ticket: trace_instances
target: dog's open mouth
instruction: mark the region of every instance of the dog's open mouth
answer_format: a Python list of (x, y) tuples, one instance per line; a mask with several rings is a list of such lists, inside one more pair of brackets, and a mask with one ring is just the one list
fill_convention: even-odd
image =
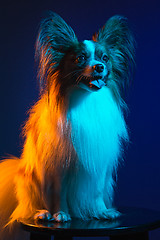
[(88, 91), (95, 91), (100, 89), (104, 86), (106, 85), (106, 81), (100, 76), (93, 76), (95, 77), (90, 77), (88, 78), (84, 77), (78, 85), (83, 89), (87, 90)]
[(99, 79), (95, 80), (94, 80), (90, 82), (90, 87), (92, 87), (90, 88), (95, 87), (99, 89), (103, 87), (104, 85), (105, 87), (105, 82), (103, 80)]
[(89, 83), (90, 88), (95, 88), (99, 89), (106, 85), (105, 81), (100, 77), (94, 77)]

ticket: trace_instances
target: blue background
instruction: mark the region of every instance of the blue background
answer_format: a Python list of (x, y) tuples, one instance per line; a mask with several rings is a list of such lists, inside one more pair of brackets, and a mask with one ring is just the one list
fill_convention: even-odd
[[(159, 188), (160, 177), (160, 98), (159, 94), (160, 90), (160, 79), (159, 75), (160, 67), (160, 0), (149, 0), (101, 0), (97, 1), (85, 0), (77, 1), (69, 0), (35, 1), (5, 1), (0, 7), (0, 110), (0, 156), (3, 157), (9, 154), (20, 156), (22, 146), (21, 127), (26, 119), (28, 110), (38, 98), (38, 83), (36, 79), (36, 70), (34, 62), (34, 49), (39, 23), (46, 10), (53, 10), (63, 17), (68, 24), (70, 24), (76, 33), (79, 40), (90, 39), (93, 33), (99, 29), (105, 23), (107, 19), (115, 14), (125, 15), (128, 18), (137, 41), (136, 60), (137, 67), (134, 81), (131, 85), (128, 93), (126, 97), (126, 101), (130, 110), (127, 118), (127, 122), (130, 130), (130, 137), (131, 143), (125, 155), (125, 160), (119, 168), (116, 192), (115, 197), (116, 205), (137, 206), (160, 210), (160, 186)], [(160, 230), (155, 230), (150, 235), (152, 240), (156, 239), (160, 239)]]

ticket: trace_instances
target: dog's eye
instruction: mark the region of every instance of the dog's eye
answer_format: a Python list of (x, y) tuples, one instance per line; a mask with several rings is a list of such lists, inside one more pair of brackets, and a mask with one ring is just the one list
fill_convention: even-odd
[(102, 60), (106, 62), (108, 62), (109, 58), (105, 53), (102, 57)]
[(79, 55), (76, 59), (76, 63), (81, 63), (85, 61), (86, 59), (85, 55)]

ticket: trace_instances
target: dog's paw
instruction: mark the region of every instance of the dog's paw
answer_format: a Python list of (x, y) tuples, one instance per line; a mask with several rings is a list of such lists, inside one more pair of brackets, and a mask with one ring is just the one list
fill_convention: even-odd
[(115, 219), (121, 216), (121, 213), (117, 210), (113, 208), (109, 209), (107, 211), (107, 217), (110, 219)]
[(101, 219), (113, 220), (121, 216), (121, 213), (115, 209), (113, 208), (109, 209), (107, 209), (104, 211), (100, 213), (99, 212), (98, 218)]
[(54, 219), (52, 215), (51, 215), (49, 211), (45, 210), (39, 210), (34, 216), (34, 220), (39, 220), (50, 221), (54, 221)]
[(59, 222), (64, 222), (72, 220), (71, 219), (70, 215), (69, 214), (62, 211), (60, 211), (58, 212), (53, 215), (54, 221)]

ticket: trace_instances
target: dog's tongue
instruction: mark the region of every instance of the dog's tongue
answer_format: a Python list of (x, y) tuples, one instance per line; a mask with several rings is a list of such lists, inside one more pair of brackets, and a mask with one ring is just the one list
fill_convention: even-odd
[(92, 82), (90, 83), (100, 89), (101, 88), (105, 85), (105, 82), (99, 79), (97, 80), (90, 81)]

